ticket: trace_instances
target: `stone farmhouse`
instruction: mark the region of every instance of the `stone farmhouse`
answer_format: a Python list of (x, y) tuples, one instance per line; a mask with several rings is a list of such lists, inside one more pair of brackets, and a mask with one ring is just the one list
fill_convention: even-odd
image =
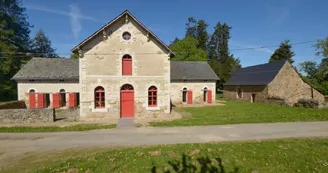
[(79, 105), (81, 117), (92, 116), (108, 116), (112, 118), (125, 118), (129, 117), (140, 118), (163, 115), (170, 113), (172, 104), (210, 104), (215, 102), (216, 81), (220, 79), (206, 62), (182, 62), (174, 61), (174, 53), (158, 37), (139, 21), (129, 12), (129, 11), (125, 11), (73, 48), (72, 51), (80, 56), (79, 60), (60, 58), (34, 58), (27, 63), (12, 79), (17, 81), (18, 89), (18, 100), (25, 100), (29, 108), (49, 108), (72, 107)]
[(228, 99), (239, 100), (254, 102), (275, 103), (293, 105), (301, 99), (309, 99), (316, 100), (320, 102), (324, 102), (324, 96), (316, 90), (310, 85), (306, 83), (302, 80), (298, 74), (288, 61), (281, 60), (281, 61), (247, 67), (239, 69), (233, 72), (231, 77), (224, 85), (223, 97)]

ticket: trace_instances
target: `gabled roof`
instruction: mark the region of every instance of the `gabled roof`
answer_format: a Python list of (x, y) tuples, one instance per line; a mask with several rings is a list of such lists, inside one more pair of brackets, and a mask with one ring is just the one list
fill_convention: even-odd
[(126, 15), (127, 15), (137, 22), (137, 23), (158, 41), (167, 51), (173, 54), (174, 54), (172, 50), (162, 41), (150, 30), (133, 16), (128, 10), (125, 10), (125, 11), (115, 18), (98, 30), (90, 36), (88, 37), (76, 46), (70, 51), (75, 52), (79, 49), (78, 48), (83, 46), (84, 45), (93, 38), (99, 34), (102, 34), (102, 31), (106, 29), (110, 26), (115, 22)]
[(212, 69), (207, 62), (203, 62), (185, 61), (171, 61), (171, 81), (191, 80), (219, 80), (218, 76), (215, 73)]
[(252, 66), (247, 67), (235, 70), (230, 78), (224, 85), (266, 85), (270, 83), (275, 77), (286, 62), (285, 60), (281, 60), (279, 61), (275, 61), (275, 62), (258, 65)]
[(55, 58), (33, 58), (25, 65), (14, 75), (12, 79), (15, 80), (54, 80), (52, 79), (58, 80), (62, 79), (71, 80), (79, 80), (79, 62), (77, 59)]

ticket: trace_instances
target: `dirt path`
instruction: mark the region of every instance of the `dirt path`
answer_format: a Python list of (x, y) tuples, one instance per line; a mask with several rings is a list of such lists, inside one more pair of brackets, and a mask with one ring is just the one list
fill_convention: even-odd
[(27, 153), (53, 151), (63, 150), (77, 148), (88, 148), (126, 146), (155, 145), (160, 144), (195, 143), (202, 143), (224, 141), (260, 140), (265, 139), (300, 137), (309, 137), (328, 136), (328, 122), (297, 122), (293, 123), (281, 123), (259, 124), (245, 124), (233, 125), (211, 126), (178, 127), (156, 128), (151, 128), (117, 129), (101, 130), (82, 132), (39, 133), (0, 133), (0, 168), (13, 159), (18, 157)]

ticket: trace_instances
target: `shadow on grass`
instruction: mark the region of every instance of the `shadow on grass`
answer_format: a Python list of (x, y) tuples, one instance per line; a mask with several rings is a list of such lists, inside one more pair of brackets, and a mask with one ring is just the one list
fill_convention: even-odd
[[(183, 154), (181, 160), (178, 160), (168, 161), (168, 166), (164, 168), (163, 172), (166, 173), (217, 173), (226, 173), (226, 170), (222, 163), (222, 159), (219, 157), (213, 158), (215, 159), (210, 159), (208, 156), (204, 157), (199, 157), (197, 158), (197, 162), (193, 161), (190, 156), (188, 156), (185, 154)], [(156, 167), (153, 162), (153, 166), (151, 170), (152, 173), (157, 173), (158, 171), (157, 167)], [(233, 171), (228, 172), (231, 173), (239, 173), (239, 168), (235, 167), (234, 166)]]

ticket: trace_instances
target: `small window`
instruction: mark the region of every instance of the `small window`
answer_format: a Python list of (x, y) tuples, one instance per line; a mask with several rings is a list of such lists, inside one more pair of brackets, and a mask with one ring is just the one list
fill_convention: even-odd
[(148, 90), (148, 106), (151, 107), (156, 107), (157, 105), (157, 88), (155, 86), (151, 86)]
[(34, 89), (30, 89), (29, 92), (30, 93), (35, 93), (35, 90)]
[(127, 54), (123, 56), (122, 61), (122, 75), (132, 75), (132, 57), (129, 55)]
[(128, 32), (124, 32), (122, 36), (124, 40), (130, 40), (131, 36), (132, 35)]
[(95, 89), (95, 94), (94, 92), (95, 98), (95, 108), (104, 108), (105, 106), (105, 91), (103, 87), (99, 86)]
[(237, 96), (238, 98), (242, 98), (242, 92), (241, 88), (238, 88), (237, 91)]

